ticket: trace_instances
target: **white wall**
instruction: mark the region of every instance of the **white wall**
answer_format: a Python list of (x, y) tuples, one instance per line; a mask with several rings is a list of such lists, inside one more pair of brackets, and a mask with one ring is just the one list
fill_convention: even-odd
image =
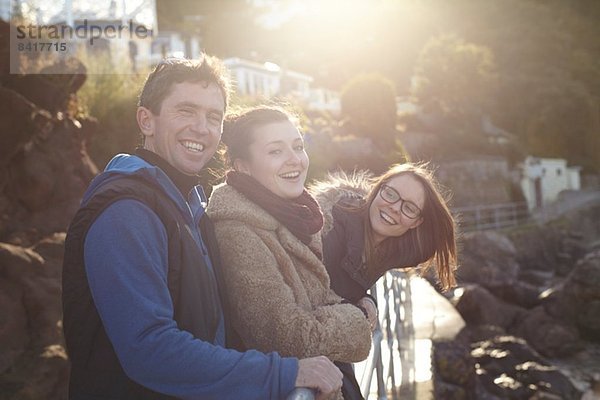
[(579, 167), (569, 167), (567, 168), (568, 172), (568, 189), (571, 190), (580, 190), (581, 188), (581, 181), (580, 172), (581, 168)]
[(532, 209), (537, 206), (539, 199), (536, 199), (536, 180), (539, 179), (541, 191), (541, 205), (544, 206), (553, 202), (558, 198), (558, 194), (564, 190), (580, 190), (580, 184), (579, 167), (567, 167), (567, 161), (564, 159), (558, 159), (538, 158), (529, 156), (524, 160), (523, 171), (521, 182), (523, 193), (527, 200), (529, 208)]
[(229, 70), (235, 86), (237, 93), (248, 96), (262, 96), (269, 97), (274, 96), (280, 92), (280, 82), (278, 73), (266, 70), (262, 71), (256, 68), (250, 67), (239, 63), (226, 60), (225, 64)]
[[(287, 93), (282, 93), (282, 89), (287, 91), (286, 87), (291, 90), (293, 95), (300, 98), (308, 99), (310, 92), (310, 83), (313, 78), (307, 75), (291, 71), (284, 71), (275, 64), (271, 63), (262, 64), (238, 58), (229, 58), (224, 60), (224, 64), (229, 70), (237, 91), (239, 94), (247, 96), (258, 96), (271, 97)], [(286, 80), (286, 84), (282, 86), (282, 79)]]
[(341, 110), (340, 98), (338, 93), (334, 91), (323, 88), (313, 88), (309, 90), (309, 95), (307, 105), (309, 109), (316, 110), (338, 112)]

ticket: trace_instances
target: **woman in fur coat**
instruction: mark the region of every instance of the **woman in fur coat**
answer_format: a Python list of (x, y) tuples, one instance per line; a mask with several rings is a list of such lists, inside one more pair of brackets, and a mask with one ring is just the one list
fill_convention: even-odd
[(455, 285), (456, 253), (455, 222), (431, 172), (424, 166), (407, 163), (395, 165), (379, 177), (374, 178), (364, 171), (349, 176), (342, 173), (330, 175), (328, 180), (314, 184), (310, 191), (320, 204), (325, 220), (322, 232), (325, 264), (331, 279), (331, 285), (336, 293), (352, 302), (364, 297), (371, 286), (389, 270), (396, 268), (411, 268), (422, 265), (426, 268), (433, 264), (442, 287), (445, 291)]
[(225, 125), (222, 139), (227, 147), (227, 157), (233, 169), (227, 174), (226, 182), (213, 190), (207, 211), (215, 226), (215, 231), (221, 249), (224, 289), (231, 324), (229, 337), (237, 336), (237, 347), (243, 349), (257, 349), (264, 352), (277, 351), (283, 356), (307, 357), (323, 355), (335, 361), (357, 362), (367, 358), (370, 349), (371, 333), (368, 311), (346, 302), (331, 290), (329, 277), (321, 259), (321, 237), (319, 233), (323, 224), (323, 217), (317, 203), (304, 188), (309, 160), (304, 149), (303, 139), (292, 117), (280, 108), (259, 107), (229, 119)]

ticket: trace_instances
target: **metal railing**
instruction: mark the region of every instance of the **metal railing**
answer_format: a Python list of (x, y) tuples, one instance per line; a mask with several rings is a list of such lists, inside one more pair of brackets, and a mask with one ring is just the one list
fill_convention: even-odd
[(314, 390), (307, 388), (295, 388), (286, 399), (287, 400), (315, 400), (315, 394)]
[(545, 223), (557, 218), (571, 211), (594, 204), (600, 203), (600, 191), (596, 189), (590, 189), (566, 193), (561, 197), (552, 203), (530, 210), (526, 202), (501, 203), (485, 205), (478, 205), (452, 208), (452, 214), (458, 219), (461, 230), (465, 231), (499, 229), (505, 228), (533, 221), (536, 222)]
[[(377, 399), (381, 400), (394, 399), (400, 399), (400, 390), (402, 390), (402, 400), (415, 399), (414, 376), (415, 354), (414, 341), (415, 337), (412, 319), (412, 307), (410, 283), (407, 274), (398, 270), (393, 270), (386, 273), (371, 289), (371, 295), (378, 300), (379, 319), (372, 338), (372, 351), (365, 363), (362, 376), (357, 376), (362, 395), (368, 400), (373, 384), (373, 378), (376, 378)], [(315, 400), (315, 394), (313, 390), (305, 388), (296, 388), (285, 400)], [(401, 371), (401, 380), (397, 382), (396, 371)]]
[(528, 207), (526, 202), (516, 202), (512, 203), (504, 203), (485, 205), (479, 205), (453, 208), (451, 211), (457, 217), (462, 231), (498, 229), (514, 226), (529, 220), (530, 216)]
[[(409, 279), (406, 273), (394, 270), (387, 273), (371, 290), (371, 294), (378, 299), (379, 309), (379, 319), (377, 327), (373, 334), (372, 352), (366, 361), (362, 376), (357, 376), (363, 397), (367, 400), (373, 385), (373, 376), (376, 375), (376, 390), (378, 399), (399, 399), (401, 389), (402, 391), (402, 399), (414, 399), (415, 395), (414, 380), (414, 360), (415, 356), (414, 345), (414, 329), (412, 321), (412, 306)], [(397, 383), (397, 371), (401, 371), (401, 380)]]

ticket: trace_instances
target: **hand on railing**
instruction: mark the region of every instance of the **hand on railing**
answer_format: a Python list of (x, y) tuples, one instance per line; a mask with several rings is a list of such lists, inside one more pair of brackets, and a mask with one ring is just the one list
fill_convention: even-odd
[(295, 383), (296, 388), (292, 393), (292, 397), (288, 397), (288, 400), (292, 399), (299, 400), (314, 400), (315, 398), (324, 399), (336, 392), (342, 387), (343, 379), (343, 374), (333, 362), (323, 355), (309, 358), (298, 360), (298, 371)]
[(315, 391), (309, 388), (295, 388), (290, 394), (287, 398), (286, 400), (315, 400)]

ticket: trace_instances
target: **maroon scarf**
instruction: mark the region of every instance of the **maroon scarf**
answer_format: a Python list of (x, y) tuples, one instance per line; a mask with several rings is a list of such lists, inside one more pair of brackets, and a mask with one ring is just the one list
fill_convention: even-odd
[(319, 206), (315, 199), (305, 190), (298, 198), (291, 200), (284, 199), (276, 195), (249, 175), (235, 171), (232, 171), (227, 174), (226, 182), (245, 196), (250, 200), (265, 210), (288, 229), (294, 235), (305, 244), (310, 243), (311, 235), (319, 232), (323, 225), (323, 216)]

